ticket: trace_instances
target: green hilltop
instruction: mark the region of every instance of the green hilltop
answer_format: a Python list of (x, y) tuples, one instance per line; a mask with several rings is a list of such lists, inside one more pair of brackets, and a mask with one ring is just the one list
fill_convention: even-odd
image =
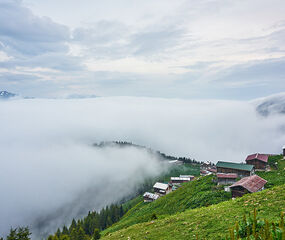
[(271, 156), (269, 162), (272, 167), (273, 171), (256, 173), (267, 180), (266, 190), (256, 193), (244, 195), (243, 197), (232, 200), (229, 194), (213, 182), (214, 176), (201, 177), (191, 182), (183, 184), (181, 188), (151, 203), (145, 203), (141, 200), (123, 216), (121, 220), (102, 232), (102, 239), (106, 240), (117, 239), (186, 239), (223, 239), (229, 235), (228, 229), (232, 227), (236, 221), (241, 221), (244, 215), (247, 215), (257, 208), (259, 218), (266, 218), (270, 221), (277, 221), (280, 217), (280, 212), (285, 211), (285, 160), (282, 160), (282, 156)]

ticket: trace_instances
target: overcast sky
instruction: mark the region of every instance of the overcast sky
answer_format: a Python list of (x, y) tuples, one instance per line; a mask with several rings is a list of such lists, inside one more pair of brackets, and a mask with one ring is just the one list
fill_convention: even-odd
[(106, 0), (102, 1), (92, 0), (0, 0), (0, 90), (6, 90), (27, 96), (44, 97), (62, 97), (74, 94), (108, 96), (128, 95), (137, 96), (188, 98), (205, 98), (250, 99), (285, 91), (285, 0), (242, 0), (238, 1), (222, 0), (146, 0), (142, 1), (124, 0)]

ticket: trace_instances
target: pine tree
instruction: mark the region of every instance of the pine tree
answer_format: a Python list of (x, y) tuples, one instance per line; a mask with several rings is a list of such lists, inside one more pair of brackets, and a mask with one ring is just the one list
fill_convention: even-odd
[(65, 235), (61, 235), (59, 239), (60, 240), (70, 240), (70, 237), (69, 236), (64, 234)]
[(88, 240), (88, 237), (85, 233), (82, 227), (80, 227), (77, 234), (77, 240)]
[(97, 229), (94, 229), (93, 240), (97, 240), (100, 239), (101, 236), (100, 233), (99, 229), (95, 228)]
[(18, 227), (17, 235), (17, 239), (20, 240), (28, 240), (32, 239), (30, 237), (31, 234), (28, 227), (20, 227), (19, 229)]
[(10, 231), (9, 235), (7, 236), (7, 240), (17, 240), (17, 228), (15, 229), (11, 228)]
[(78, 240), (78, 236), (76, 228), (72, 228), (70, 235), (70, 240)]
[(69, 233), (68, 229), (64, 224), (62, 232), (63, 235), (68, 235)]

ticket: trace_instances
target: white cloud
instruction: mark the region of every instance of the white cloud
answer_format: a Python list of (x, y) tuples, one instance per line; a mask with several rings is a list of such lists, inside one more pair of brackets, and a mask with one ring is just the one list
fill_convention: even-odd
[[(1, 129), (0, 142), (1, 162), (0, 189), (1, 194), (0, 217), (1, 233), (8, 231), (11, 225), (26, 224), (43, 221), (46, 228), (40, 228), (44, 231), (81, 214), (91, 209), (97, 209), (132, 192), (146, 176), (155, 176), (162, 168), (158, 161), (146, 152), (133, 149), (108, 149), (99, 150), (92, 147), (92, 143), (109, 140), (130, 141), (173, 155), (190, 157), (200, 160), (223, 160), (241, 162), (247, 154), (254, 152), (279, 153), (285, 141), (284, 129), (285, 115), (275, 113), (266, 117), (259, 116), (255, 109), (256, 103), (232, 101), (194, 101), (146, 98), (122, 97), (76, 100), (15, 100), (0, 102), (1, 113), (0, 118), (0, 125), (5, 127)], [(117, 185), (126, 187), (117, 189)], [(274, 98), (281, 107), (283, 99), (280, 103)], [(56, 214), (60, 209), (60, 216)]]

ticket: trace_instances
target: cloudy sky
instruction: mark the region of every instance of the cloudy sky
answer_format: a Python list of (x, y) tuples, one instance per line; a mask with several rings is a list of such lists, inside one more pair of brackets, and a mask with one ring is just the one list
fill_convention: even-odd
[(146, 0), (142, 1), (124, 0), (79, 0), (0, 0), (0, 89), (18, 93), (25, 96), (46, 97), (65, 97), (73, 94), (107, 96), (143, 96), (177, 98), (204, 98), (249, 99), (285, 91), (285, 4), (284, 0), (242, 0), (238, 1), (222, 0)]

